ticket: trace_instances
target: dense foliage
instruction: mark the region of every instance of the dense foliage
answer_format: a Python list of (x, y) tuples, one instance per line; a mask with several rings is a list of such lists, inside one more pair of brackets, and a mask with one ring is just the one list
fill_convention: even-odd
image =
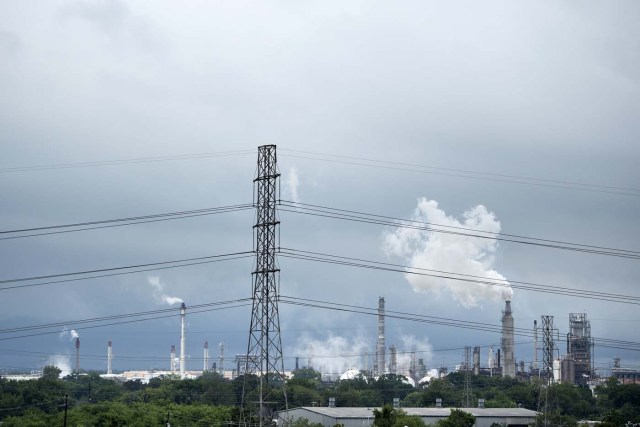
[[(166, 425), (168, 419), (173, 426), (221, 425), (238, 421), (244, 378), (227, 380), (215, 373), (207, 373), (196, 379), (181, 380), (174, 376), (152, 379), (147, 385), (137, 381), (120, 382), (104, 379), (94, 373), (57, 378), (60, 372), (56, 367), (46, 367), (42, 378), (29, 381), (11, 381), (0, 378), (0, 420), (4, 426), (38, 426), (63, 425), (65, 394), (67, 397), (67, 420), (69, 426), (126, 426)], [(464, 380), (462, 375), (454, 373), (442, 379), (433, 380), (427, 387), (415, 389), (407, 384), (401, 376), (385, 375), (376, 380), (368, 381), (362, 377), (333, 383), (323, 383), (319, 373), (310, 369), (300, 369), (286, 385), (287, 400), (290, 407), (309, 406), (327, 406), (329, 397), (334, 397), (338, 406), (382, 407), (375, 421), (377, 426), (390, 427), (402, 426), (423, 427), (422, 421), (390, 406), (395, 398), (399, 398), (402, 407), (433, 407), (437, 398), (442, 398), (443, 406), (453, 408), (461, 406)], [(535, 382), (476, 376), (471, 384), (475, 406), (478, 398), (484, 398), (486, 407), (522, 407), (534, 410), (538, 409), (539, 397), (549, 397), (556, 410), (546, 416), (555, 423), (570, 426), (583, 419), (602, 420), (605, 426), (623, 425), (628, 422), (640, 423), (640, 385), (622, 385), (612, 379), (595, 389), (596, 398), (588, 388), (569, 385), (556, 385), (547, 390)], [(257, 402), (257, 377), (250, 377), (247, 401)], [(268, 400), (284, 405), (285, 398), (280, 387), (275, 387)], [(452, 425), (461, 425), (469, 422), (463, 414), (455, 412), (451, 415), (459, 418)], [(311, 423), (300, 420), (297, 427), (311, 427)]]

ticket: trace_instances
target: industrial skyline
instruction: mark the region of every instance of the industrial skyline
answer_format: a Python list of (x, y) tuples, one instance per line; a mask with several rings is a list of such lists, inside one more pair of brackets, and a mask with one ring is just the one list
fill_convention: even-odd
[[(202, 370), (205, 340), (210, 344), (209, 362), (230, 371), (238, 354), (245, 354), (252, 292), (254, 210), (252, 192), (258, 146), (277, 144), (281, 177), (280, 223), (280, 315), (284, 370), (293, 369), (297, 358), (335, 375), (368, 359), (386, 371), (424, 364), (428, 370), (460, 364), (465, 347), (480, 347), (481, 365), (502, 347), (501, 311), (510, 297), (514, 323), (514, 362), (535, 363), (533, 322), (553, 315), (559, 356), (594, 347), (589, 359), (597, 373), (610, 370), (617, 356), (622, 367), (640, 368), (637, 337), (639, 209), (640, 61), (632, 41), (638, 39), (638, 4), (623, 2), (617, 7), (595, 4), (448, 4), (413, 2), (402, 4), (318, 4), (313, 10), (267, 2), (252, 9), (204, 4), (190, 9), (171, 2), (25, 2), (0, 4), (0, 90), (0, 232), (0, 372), (39, 369), (47, 362), (73, 369), (79, 353), (81, 369), (108, 370), (107, 343), (112, 342), (111, 372), (129, 369)], [(571, 314), (587, 314), (590, 328), (571, 329)], [(384, 297), (384, 344), (379, 339), (379, 298)], [(185, 341), (181, 343), (180, 304), (186, 306)], [(576, 338), (568, 352), (567, 333)]]

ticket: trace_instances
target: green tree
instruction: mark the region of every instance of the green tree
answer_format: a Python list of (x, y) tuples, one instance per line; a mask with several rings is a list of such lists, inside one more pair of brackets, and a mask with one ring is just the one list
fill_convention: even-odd
[(475, 423), (475, 417), (471, 414), (458, 409), (451, 409), (451, 412), (448, 418), (443, 420), (438, 421), (436, 425), (440, 427), (472, 427)]

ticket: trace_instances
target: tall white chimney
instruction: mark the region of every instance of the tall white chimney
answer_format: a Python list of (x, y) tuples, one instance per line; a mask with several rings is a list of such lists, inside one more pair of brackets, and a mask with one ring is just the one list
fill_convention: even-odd
[(209, 370), (209, 350), (208, 341), (205, 341), (204, 343), (204, 347), (203, 366), (203, 372)]
[(112, 351), (112, 344), (111, 340), (108, 341), (107, 362), (107, 374), (110, 375), (112, 374), (112, 360), (113, 356)]
[(384, 297), (379, 297), (378, 320), (378, 332), (376, 354), (376, 375), (383, 375), (385, 372), (385, 308), (385, 302)]
[(180, 374), (181, 378), (185, 378), (185, 321), (186, 307), (183, 301), (180, 307), (181, 328), (180, 349)]
[(170, 369), (172, 373), (175, 373), (176, 369), (176, 352), (175, 345), (172, 345), (171, 347), (170, 358)]

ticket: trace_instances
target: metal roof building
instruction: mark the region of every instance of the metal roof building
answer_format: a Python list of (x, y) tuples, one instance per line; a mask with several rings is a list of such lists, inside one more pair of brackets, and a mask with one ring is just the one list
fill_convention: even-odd
[[(507, 426), (527, 426), (533, 423), (537, 412), (522, 408), (435, 408), (400, 408), (408, 415), (417, 415), (427, 424), (432, 424), (449, 416), (451, 409), (460, 409), (471, 414), (476, 417), (476, 427), (489, 427), (494, 423)], [(346, 427), (367, 427), (372, 425), (374, 419), (373, 408), (355, 407), (301, 407), (281, 412), (280, 417), (285, 419), (291, 417), (292, 422), (301, 418), (306, 418), (312, 423), (319, 423), (326, 427), (332, 427), (336, 424), (342, 424)]]

